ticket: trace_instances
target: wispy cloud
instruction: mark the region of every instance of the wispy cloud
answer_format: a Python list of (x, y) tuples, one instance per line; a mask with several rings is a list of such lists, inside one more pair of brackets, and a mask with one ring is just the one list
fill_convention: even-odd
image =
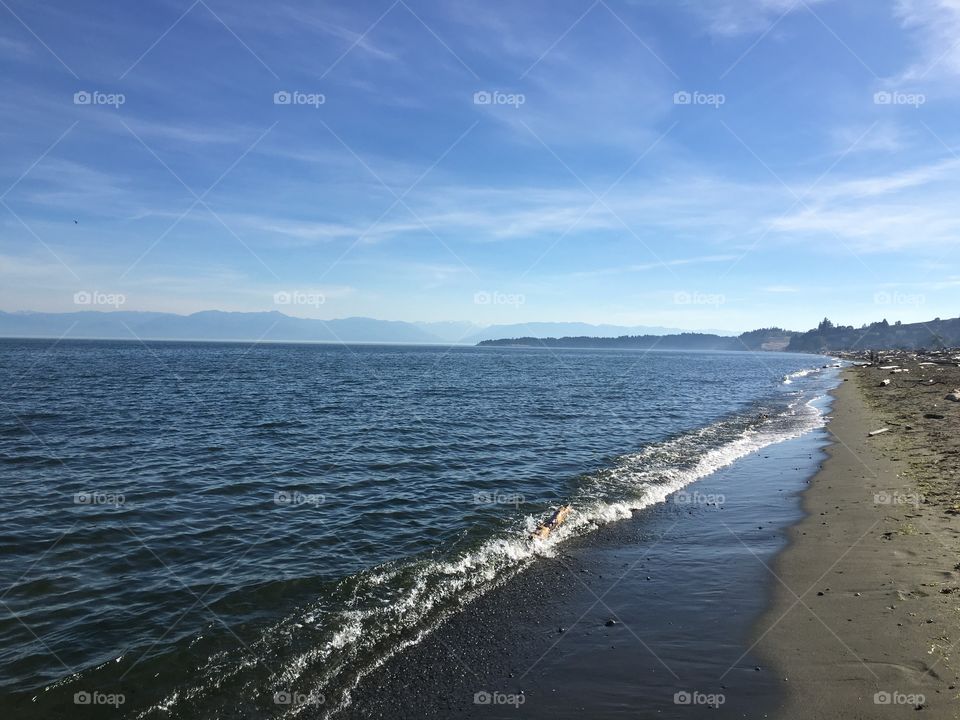
[(670, 267), (676, 267), (714, 263), (728, 263), (736, 259), (737, 255), (725, 254), (672, 259), (640, 264), (634, 264), (570, 273), (570, 277), (595, 277), (658, 270)]
[[(954, 80), (960, 73), (960, 0), (897, 0), (896, 14), (906, 28), (915, 35), (919, 58), (902, 71), (895, 79), (898, 84), (921, 83)], [(940, 83), (942, 90), (948, 87)]]
[(683, 0), (684, 5), (693, 13), (703, 18), (710, 32), (722, 36), (732, 36), (750, 33), (757, 33), (769, 30), (772, 24), (785, 15), (804, 11), (804, 2), (813, 5), (830, 0)]

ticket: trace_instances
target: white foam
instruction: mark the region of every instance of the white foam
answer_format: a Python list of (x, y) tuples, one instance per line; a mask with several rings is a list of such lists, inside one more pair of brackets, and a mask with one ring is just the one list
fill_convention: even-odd
[[(804, 434), (824, 424), (824, 416), (811, 402), (794, 402), (785, 413), (760, 424), (726, 420), (622, 457), (614, 467), (596, 472), (569, 501), (574, 507), (566, 522), (544, 539), (529, 540), (529, 534), (543, 517), (522, 517), (510, 530), (446, 559), (418, 559), (373, 569), (356, 578), (357, 590), (368, 607), (347, 609), (327, 615), (329, 635), (322, 643), (287, 660), (278, 678), (287, 688), (307, 679), (320, 693), (329, 682), (340, 681), (341, 697), (327, 697), (326, 713), (350, 704), (350, 692), (362, 678), (401, 649), (419, 642), (445, 617), (461, 605), (496, 586), (540, 556), (552, 556), (559, 545), (574, 536), (590, 532), (598, 526), (630, 517), (634, 511), (665, 502), (672, 494), (758, 450)], [(318, 613), (313, 608), (286, 622), (287, 633), (299, 632), (305, 617), (314, 622)], [(167, 711), (181, 700), (204, 692), (199, 688), (170, 696), (157, 707)], [(377, 648), (376, 660), (358, 661), (361, 651)], [(277, 631), (284, 623), (265, 634), (283, 645), (284, 633)], [(800, 377), (817, 371), (812, 368), (787, 377)], [(384, 597), (384, 589), (400, 583)], [(221, 679), (241, 671), (237, 667)]]
[(793, 380), (798, 378), (805, 377), (813, 373), (819, 372), (822, 368), (808, 368), (810, 369), (805, 369), (788, 374), (783, 377), (783, 384), (792, 384)]

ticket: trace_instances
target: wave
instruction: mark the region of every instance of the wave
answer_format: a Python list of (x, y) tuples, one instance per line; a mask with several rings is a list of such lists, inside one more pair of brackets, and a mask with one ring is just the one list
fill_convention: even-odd
[(814, 373), (820, 372), (823, 368), (808, 368), (785, 375), (782, 380), (783, 384), (792, 384), (794, 379), (805, 377)]
[[(665, 501), (674, 493), (756, 451), (823, 426), (825, 419), (812, 400), (795, 398), (778, 413), (761, 413), (729, 418), (618, 458), (611, 466), (582, 476), (567, 501), (574, 507), (566, 522), (544, 539), (531, 540), (528, 535), (549, 512), (514, 516), (491, 536), (460, 549), (389, 563), (340, 580), (331, 596), (271, 627), (249, 648), (256, 657), (271, 657), (272, 674), (263, 692), (268, 699), (276, 692), (320, 698), (325, 717), (351, 704), (351, 693), (361, 680), (401, 650), (417, 643), (442, 621), (475, 598), (501, 584), (541, 556), (552, 556), (564, 542), (616, 520), (628, 518), (636, 511)], [(251, 687), (257, 685), (254, 660), (237, 656), (232, 660), (222, 655), (211, 657), (200, 671), (203, 683), (191, 688), (182, 688), (137, 717), (178, 715), (178, 705), (187, 716), (197, 703), (220, 702), (214, 697), (228, 686)], [(316, 713), (317, 704), (279, 705), (264, 700), (263, 713), (293, 718), (305, 710)], [(816, 371), (811, 369), (787, 377), (802, 377)]]

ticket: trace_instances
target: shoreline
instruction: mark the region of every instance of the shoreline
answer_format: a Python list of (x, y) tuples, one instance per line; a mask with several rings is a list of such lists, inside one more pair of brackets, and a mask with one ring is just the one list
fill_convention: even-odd
[[(749, 649), (751, 628), (767, 607), (773, 590), (767, 566), (786, 545), (786, 529), (801, 520), (800, 495), (819, 467), (828, 438), (824, 427), (802, 435), (767, 446), (693, 483), (664, 501), (563, 544), (554, 557), (544, 557), (454, 613), (419, 642), (391, 657), (357, 684), (350, 705), (331, 716), (337, 718), (527, 717), (666, 718), (767, 718), (783, 699), (782, 677), (766, 659)], [(679, 501), (680, 493), (699, 498), (722, 497), (721, 503)], [(499, 698), (486, 705), (474, 703), (476, 692)], [(685, 693), (692, 698), (690, 705), (677, 698)]]
[[(771, 604), (753, 629), (754, 647), (783, 674), (786, 693), (773, 718), (857, 718), (898, 717), (921, 710), (926, 718), (960, 718), (957, 686), (958, 674), (952, 652), (960, 636), (957, 627), (960, 592), (957, 516), (945, 513), (943, 502), (933, 502), (921, 490), (932, 486), (922, 478), (935, 452), (925, 424), (949, 422), (955, 431), (958, 407), (936, 401), (946, 390), (925, 391), (931, 385), (952, 384), (951, 377), (928, 377), (938, 373), (957, 376), (956, 369), (913, 368), (913, 376), (895, 375), (894, 386), (880, 386), (890, 373), (876, 368), (846, 369), (843, 382), (834, 392), (833, 414), (827, 428), (831, 438), (827, 459), (802, 496), (805, 518), (788, 529), (789, 544), (770, 567), (776, 578)], [(936, 405), (940, 420), (922, 418), (922, 409)], [(872, 437), (867, 433), (886, 428), (887, 432)]]

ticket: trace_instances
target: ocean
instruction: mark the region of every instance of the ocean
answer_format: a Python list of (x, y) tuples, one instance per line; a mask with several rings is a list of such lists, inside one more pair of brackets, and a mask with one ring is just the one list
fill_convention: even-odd
[[(7, 502), (0, 537), (0, 707), (5, 717), (103, 717), (188, 718), (328, 716), (350, 707), (352, 690), (398, 652), (416, 644), (467, 604), (598, 528), (675, 497), (684, 487), (772, 444), (823, 427), (819, 401), (838, 380), (826, 357), (777, 353), (537, 350), (501, 348), (81, 341), (0, 340), (0, 471)], [(531, 541), (528, 534), (559, 505), (573, 506), (569, 520), (545, 541)]]

